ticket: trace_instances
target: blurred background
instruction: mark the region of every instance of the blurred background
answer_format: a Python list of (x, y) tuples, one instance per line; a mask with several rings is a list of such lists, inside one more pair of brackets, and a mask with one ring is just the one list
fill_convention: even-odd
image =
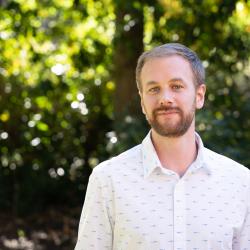
[(137, 58), (145, 50), (166, 42), (180, 42), (196, 51), (202, 60), (207, 72), (207, 98), (205, 108), (197, 114), (197, 130), (201, 135), (207, 147), (234, 159), (250, 168), (250, 83), (250, 1), (214, 0), (195, 1), (191, 0), (133, 0), (129, 1), (121, 0), (0, 0), (0, 249), (51, 250), (73, 250), (76, 240), (79, 219), (89, 176), (93, 168), (100, 162), (140, 142), (149, 130), (140, 109), (134, 74)]

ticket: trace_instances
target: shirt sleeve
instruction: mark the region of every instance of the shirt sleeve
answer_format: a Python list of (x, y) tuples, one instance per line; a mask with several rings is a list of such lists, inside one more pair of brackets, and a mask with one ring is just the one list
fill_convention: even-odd
[(250, 172), (248, 172), (248, 182), (247, 197), (246, 202), (247, 200), (247, 207), (245, 219), (242, 227), (237, 237), (234, 239), (233, 244), (233, 250), (249, 250), (250, 248)]
[(104, 250), (104, 249), (111, 250), (112, 248), (112, 238), (113, 233), (112, 224), (112, 217), (107, 198), (108, 190), (107, 191), (108, 185), (103, 183), (104, 178), (100, 178), (95, 170), (94, 170), (90, 176), (84, 203), (80, 220), (78, 234), (78, 239), (74, 250), (87, 250), (85, 249)]

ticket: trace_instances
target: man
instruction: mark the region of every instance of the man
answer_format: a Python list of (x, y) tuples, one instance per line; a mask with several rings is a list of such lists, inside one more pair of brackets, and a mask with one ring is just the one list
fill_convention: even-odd
[(250, 250), (250, 170), (230, 159), (211, 151), (204, 147), (201, 139), (195, 131), (195, 110), (203, 107), (206, 88), (205, 83), (205, 73), (201, 62), (195, 53), (181, 44), (170, 43), (155, 48), (142, 54), (138, 61), (136, 72), (136, 78), (140, 96), (142, 109), (152, 129), (141, 144), (109, 160), (102, 163), (94, 169), (90, 178), (79, 227), (78, 240), (75, 250), (105, 249), (130, 250), (220, 250), (224, 249), (243, 250)]

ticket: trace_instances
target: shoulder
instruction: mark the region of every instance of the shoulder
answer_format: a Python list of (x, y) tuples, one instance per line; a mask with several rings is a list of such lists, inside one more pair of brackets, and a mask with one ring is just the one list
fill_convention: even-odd
[(204, 148), (205, 152), (206, 161), (211, 167), (214, 171), (219, 172), (227, 173), (233, 175), (244, 178), (250, 178), (250, 171), (248, 168), (241, 164), (230, 158), (215, 152), (207, 148)]
[(139, 164), (141, 160), (141, 144), (138, 145), (116, 156), (112, 157), (112, 158), (102, 162), (96, 166), (93, 170), (92, 175), (96, 175), (101, 176), (105, 175), (105, 176), (114, 174), (125, 170), (128, 171), (130, 167), (134, 166)]
[(210, 169), (212, 169), (212, 175), (213, 175), (215, 179), (217, 184), (220, 183), (224, 186), (226, 186), (230, 187), (232, 191), (236, 190), (239, 197), (247, 197), (248, 203), (250, 207), (250, 195), (249, 197), (250, 189), (250, 171), (248, 168), (241, 164), (223, 155), (217, 153), (206, 148), (205, 149), (206, 164), (209, 164)]

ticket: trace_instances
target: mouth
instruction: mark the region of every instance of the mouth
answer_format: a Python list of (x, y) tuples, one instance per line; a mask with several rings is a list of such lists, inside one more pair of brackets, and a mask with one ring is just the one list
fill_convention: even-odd
[(179, 112), (175, 111), (160, 111), (156, 113), (159, 115), (165, 115), (176, 114)]
[(160, 110), (156, 111), (156, 115), (170, 115), (177, 114), (180, 112), (178, 110), (172, 109), (170, 110)]

